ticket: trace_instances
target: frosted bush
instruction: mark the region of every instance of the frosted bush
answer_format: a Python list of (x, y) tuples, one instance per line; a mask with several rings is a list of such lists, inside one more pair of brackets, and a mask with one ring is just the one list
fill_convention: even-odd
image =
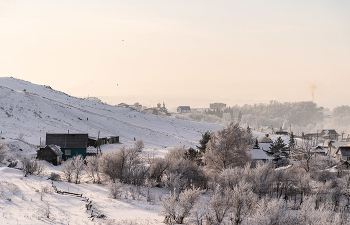
[(122, 190), (121, 191), (122, 184), (118, 181), (114, 182), (112, 182), (108, 185), (109, 195), (111, 198), (116, 199), (120, 198)]

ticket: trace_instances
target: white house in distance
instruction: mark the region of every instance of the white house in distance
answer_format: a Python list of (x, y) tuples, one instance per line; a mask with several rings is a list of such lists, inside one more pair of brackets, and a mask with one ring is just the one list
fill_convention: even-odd
[(180, 106), (177, 108), (177, 112), (180, 113), (190, 113), (191, 111), (191, 110), (190, 106)]
[(95, 97), (87, 97), (89, 98), (85, 98), (83, 99), (87, 100), (98, 103), (102, 103), (102, 102), (99, 98)]

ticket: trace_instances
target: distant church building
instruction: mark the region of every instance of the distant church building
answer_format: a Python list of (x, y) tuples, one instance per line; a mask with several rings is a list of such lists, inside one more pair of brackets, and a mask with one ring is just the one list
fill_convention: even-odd
[(157, 107), (149, 108), (148, 108), (142, 111), (149, 113), (157, 115), (162, 114), (167, 114), (168, 112), (165, 106), (165, 104), (163, 101), (163, 107), (161, 103), (157, 103)]

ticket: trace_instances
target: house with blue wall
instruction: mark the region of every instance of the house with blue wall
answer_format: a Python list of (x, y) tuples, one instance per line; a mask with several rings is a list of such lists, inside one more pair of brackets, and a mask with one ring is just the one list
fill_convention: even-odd
[(46, 136), (46, 145), (54, 145), (59, 146), (62, 152), (62, 159), (66, 159), (71, 158), (75, 156), (80, 155), (84, 158), (86, 157), (86, 151), (88, 144), (88, 134), (80, 134), (58, 133), (47, 133)]

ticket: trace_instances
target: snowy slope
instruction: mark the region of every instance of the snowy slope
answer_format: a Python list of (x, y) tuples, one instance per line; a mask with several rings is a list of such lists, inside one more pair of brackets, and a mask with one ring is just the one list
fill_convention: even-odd
[(221, 128), (221, 125), (191, 122), (143, 113), (135, 110), (98, 103), (70, 96), (64, 93), (54, 90), (47, 86), (36, 85), (29, 82), (13, 78), (0, 78), (0, 126), (1, 136), (10, 139), (17, 139), (22, 135), (25, 141), (36, 146), (40, 143), (40, 138), (44, 139), (46, 132), (60, 132), (81, 133), (87, 133), (91, 136), (97, 136), (99, 130), (103, 136), (119, 135), (121, 143), (131, 144), (134, 138), (143, 140), (145, 144), (146, 148), (154, 148), (163, 149), (167, 147), (178, 146), (195, 146), (200, 139), (202, 133), (208, 130), (216, 130)]
[[(76, 184), (59, 181), (54, 181), (53, 184), (59, 190), (82, 194), (84, 198), (67, 195), (62, 195), (55, 192), (52, 187), (51, 181), (46, 178), (51, 171), (59, 172), (58, 167), (47, 165), (44, 176), (32, 176), (24, 177), (20, 170), (4, 167), (0, 163), (0, 224), (28, 224), (32, 225), (43, 224), (74, 224), (78, 225), (89, 224), (93, 225), (104, 224), (125, 224), (117, 221), (127, 220), (140, 221), (138, 224), (162, 224), (163, 217), (159, 216), (160, 209), (159, 205), (147, 202), (144, 196), (145, 190), (141, 189), (142, 194), (133, 200), (130, 195), (130, 187), (125, 184), (122, 188), (123, 199), (113, 199), (109, 198), (107, 185), (103, 185), (87, 183)], [(164, 194), (165, 190), (154, 188), (151, 192), (155, 199)], [(103, 219), (95, 218), (93, 221), (90, 214), (99, 215), (103, 214), (107, 217)], [(91, 201), (92, 207), (88, 211), (85, 205)]]

